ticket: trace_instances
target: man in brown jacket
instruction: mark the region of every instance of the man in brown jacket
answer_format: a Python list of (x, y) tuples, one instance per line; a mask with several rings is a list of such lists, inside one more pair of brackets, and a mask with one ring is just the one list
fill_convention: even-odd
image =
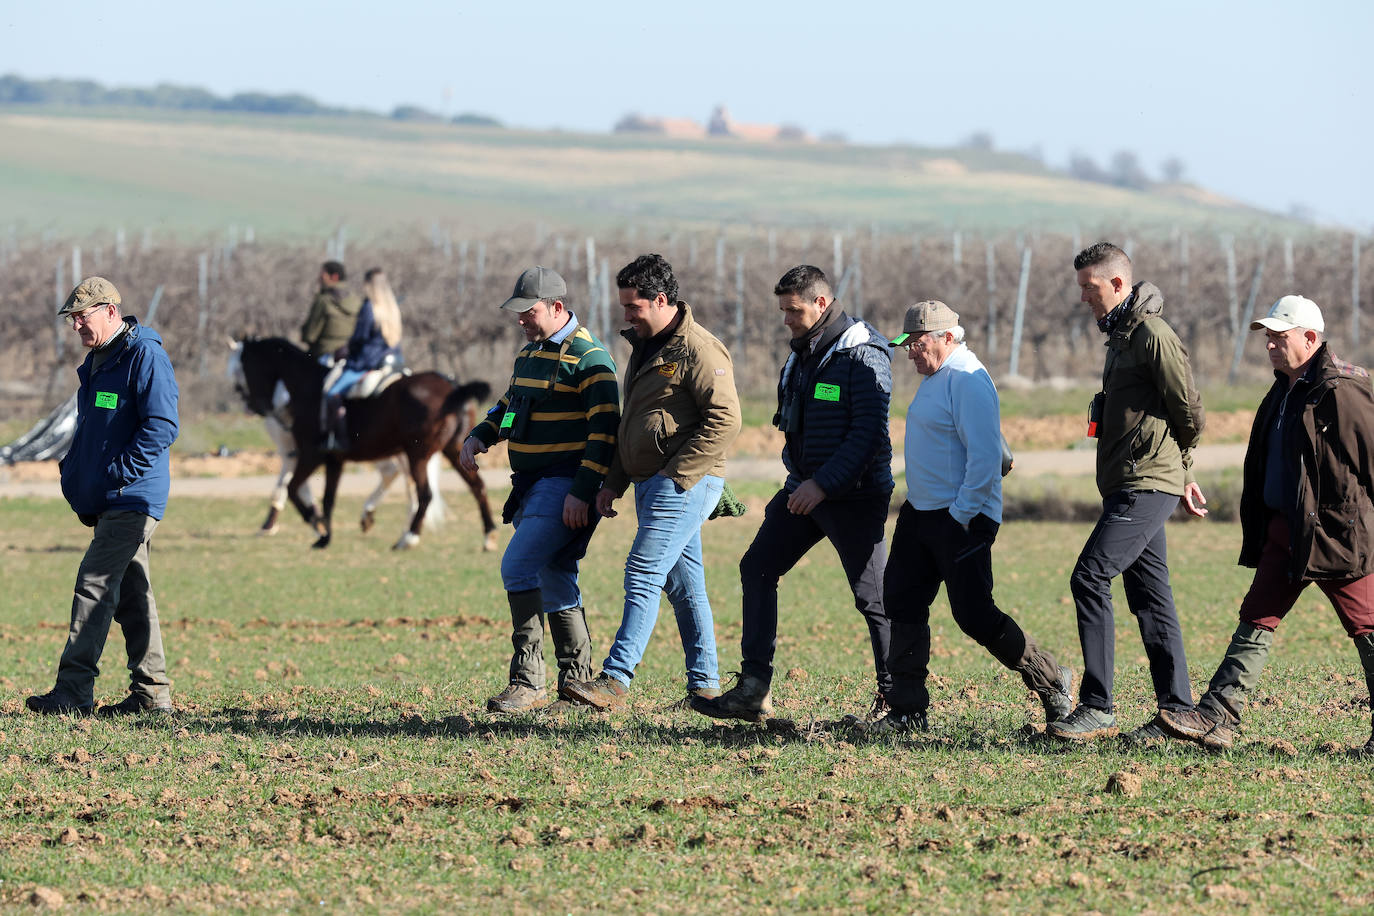
[(678, 298), (678, 286), (670, 264), (657, 253), (641, 256), (617, 273), (619, 295), (630, 330), (622, 332), (633, 348), (623, 387), (623, 402), (613, 462), (595, 502), (599, 514), (614, 517), (613, 503), (633, 481), (639, 527), (624, 568), (625, 603), (622, 622), (599, 675), (594, 680), (570, 685), (565, 692), (580, 701), (602, 708), (622, 704), (656, 623), (661, 593), (666, 593), (675, 613), (685, 654), (689, 695), (716, 696), (719, 690), (713, 618), (705, 587), (700, 527), (718, 505), (722, 491), (724, 454), (741, 429), (741, 415), (730, 357), (724, 345), (695, 321), (690, 307)]
[(321, 266), (320, 287), (312, 303), (307, 317), (301, 328), (301, 338), (311, 356), (317, 359), (331, 356), (340, 348), (346, 345), (353, 332), (362, 301), (345, 286), (346, 270), (340, 262), (330, 260)]
[[(1215, 748), (1231, 748), (1238, 730), (1240, 716), (1265, 664), (1277, 626), (1309, 584), (1315, 583), (1327, 596), (1356, 647), (1374, 703), (1374, 549), (1374, 461), (1369, 448), (1374, 439), (1374, 399), (1368, 371), (1333, 357), (1323, 339), (1324, 320), (1316, 303), (1293, 294), (1277, 300), (1266, 317), (1251, 323), (1252, 330), (1263, 330), (1276, 379), (1256, 414), (1244, 463), (1241, 504), (1242, 546), (1239, 563), (1257, 570), (1239, 610), (1240, 621), (1227, 652), (1195, 710), (1160, 712), (1167, 732)], [(1374, 754), (1373, 733), (1362, 751)]]

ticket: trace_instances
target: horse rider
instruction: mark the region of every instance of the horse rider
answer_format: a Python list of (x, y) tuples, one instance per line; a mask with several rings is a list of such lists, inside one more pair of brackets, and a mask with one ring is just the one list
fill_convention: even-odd
[(345, 423), (346, 411), (343, 402), (346, 392), (368, 372), (388, 366), (399, 367), (402, 362), (400, 343), (402, 335), (402, 320), (394, 293), (382, 269), (373, 267), (366, 272), (364, 282), (364, 296), (352, 334), (346, 344), (338, 348), (334, 353), (337, 363), (326, 378), (321, 427), (326, 436), (326, 450), (336, 451), (343, 449), (348, 439)]
[(337, 350), (349, 343), (362, 303), (344, 284), (346, 273), (344, 265), (331, 259), (322, 265), (319, 278), (320, 287), (311, 304), (309, 313), (301, 328), (301, 338), (309, 354), (322, 362), (329, 362)]

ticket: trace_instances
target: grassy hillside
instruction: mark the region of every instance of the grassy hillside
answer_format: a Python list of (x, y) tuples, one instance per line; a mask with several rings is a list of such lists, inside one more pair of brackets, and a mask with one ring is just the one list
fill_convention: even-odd
[(320, 235), (345, 222), (356, 236), (440, 222), (498, 227), (537, 220), (595, 228), (631, 223), (684, 226), (731, 222), (789, 226), (925, 228), (953, 226), (983, 231), (1034, 229), (1067, 231), (1104, 226), (1209, 228), (1243, 232), (1279, 222), (1276, 217), (1196, 193), (1136, 192), (1067, 179), (1022, 156), (981, 151), (765, 144), (536, 132), (397, 123), (361, 117), (297, 117), (74, 110), (40, 112), (0, 108), (0, 197), (7, 201), (4, 216), (22, 231), (84, 232), (116, 225), (161, 227), (179, 232), (221, 229), (228, 224), (252, 225), (260, 235)]

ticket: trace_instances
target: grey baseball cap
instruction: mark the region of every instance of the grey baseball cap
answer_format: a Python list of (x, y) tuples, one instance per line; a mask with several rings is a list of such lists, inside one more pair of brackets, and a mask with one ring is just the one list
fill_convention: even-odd
[(59, 316), (80, 312), (98, 305), (121, 303), (121, 296), (112, 282), (102, 277), (89, 277), (82, 281), (72, 292), (58, 311)]
[(925, 300), (917, 303), (909, 307), (905, 315), (902, 333), (892, 339), (892, 344), (903, 345), (912, 334), (922, 334), (933, 331), (947, 330), (958, 326), (959, 316), (944, 303), (936, 300)]
[(518, 312), (525, 312), (535, 305), (539, 300), (561, 298), (567, 295), (567, 287), (565, 281), (556, 271), (540, 266), (536, 266), (523, 272), (516, 283), (511, 297), (502, 304), (501, 308)]

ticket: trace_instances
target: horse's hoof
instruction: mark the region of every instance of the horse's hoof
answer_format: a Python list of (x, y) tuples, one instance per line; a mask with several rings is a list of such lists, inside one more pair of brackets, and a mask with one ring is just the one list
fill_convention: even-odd
[(483, 543), (483, 552), (494, 552), (499, 547), (499, 532), (494, 529), (486, 533)]
[(408, 531), (407, 530), (393, 546), (392, 550), (408, 550), (418, 545), (420, 540), (419, 536)]
[(326, 536), (327, 537), (320, 537), (317, 541), (312, 544), (312, 549), (323, 549), (328, 547), (330, 542), (330, 538)]
[(266, 525), (257, 530), (257, 535), (261, 537), (264, 536), (272, 536), (277, 534), (280, 526), (276, 525), (266, 526)]
[(360, 519), (360, 528), (363, 533), (369, 532), (375, 524), (375, 518), (372, 511), (368, 510), (363, 513)]

